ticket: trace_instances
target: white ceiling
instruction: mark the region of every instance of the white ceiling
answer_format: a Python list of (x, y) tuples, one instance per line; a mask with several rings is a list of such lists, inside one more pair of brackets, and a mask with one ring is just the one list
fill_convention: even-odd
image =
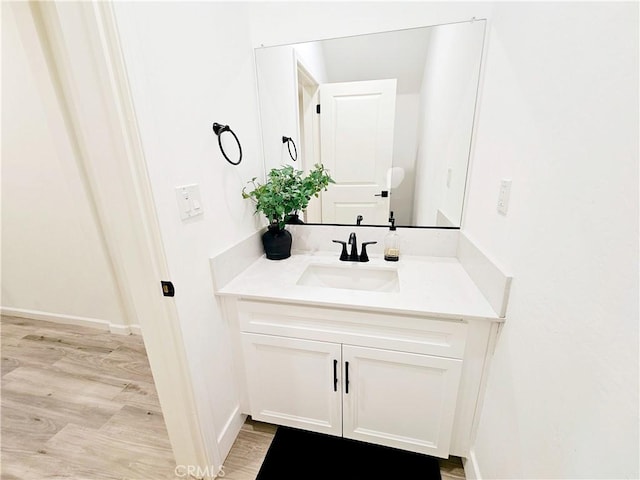
[(420, 91), (429, 39), (430, 27), (396, 31), (318, 41), (322, 46), (328, 82), (339, 82), (397, 78), (397, 94), (417, 93)]

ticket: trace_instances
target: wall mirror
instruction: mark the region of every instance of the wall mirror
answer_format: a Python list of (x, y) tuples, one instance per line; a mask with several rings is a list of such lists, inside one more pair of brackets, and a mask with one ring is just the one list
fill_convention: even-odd
[[(474, 19), (464, 22), (278, 46), (257, 48), (255, 52), (265, 165), (265, 172), (289, 163), (304, 171), (322, 162), (337, 182), (317, 199), (312, 199), (307, 210), (298, 214), (309, 224), (388, 225), (391, 210), (398, 226), (429, 227), (460, 227), (464, 199), (486, 21)], [(291, 138), (297, 147), (297, 161), (293, 161), (283, 137)]]

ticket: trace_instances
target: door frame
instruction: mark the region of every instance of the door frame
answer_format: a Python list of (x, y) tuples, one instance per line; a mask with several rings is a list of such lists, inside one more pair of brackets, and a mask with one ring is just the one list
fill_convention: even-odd
[[(317, 114), (314, 114), (313, 109), (304, 108), (318, 103), (318, 93), (320, 84), (306, 66), (300, 56), (294, 51), (295, 56), (296, 74), (296, 82), (298, 93), (297, 117), (298, 129), (298, 138), (300, 138), (301, 148), (303, 152), (302, 160), (302, 164), (305, 171), (310, 170), (314, 164), (320, 162), (319, 144), (319, 123), (317, 120)], [(301, 93), (304, 93), (307, 99), (306, 105), (300, 102)]]
[[(320, 126), (318, 116), (313, 106), (319, 104), (319, 93), (320, 83), (310, 71), (298, 53), (294, 50), (295, 79), (296, 91), (296, 120), (301, 153), (301, 166), (303, 171), (308, 172), (312, 169), (314, 165), (321, 162), (320, 139)], [(309, 223), (321, 223), (322, 215), (322, 205), (320, 200), (312, 198), (304, 214), (304, 222)]]
[(176, 306), (174, 300), (163, 296), (160, 281), (169, 280), (167, 263), (131, 95), (112, 5), (108, 2), (30, 2), (29, 6), (37, 29), (57, 96), (78, 160), (80, 172), (86, 182), (98, 222), (104, 235), (107, 252), (114, 269), (116, 280), (127, 317), (140, 325), (176, 464), (198, 466), (201, 472), (213, 472), (221, 467), (222, 461), (216, 446), (207, 449), (202, 432)]

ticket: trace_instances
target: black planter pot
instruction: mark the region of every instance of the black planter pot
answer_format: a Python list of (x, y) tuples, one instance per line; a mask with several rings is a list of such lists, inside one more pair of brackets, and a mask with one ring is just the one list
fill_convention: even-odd
[(290, 214), (286, 216), (285, 221), (286, 224), (305, 224), (303, 223), (305, 222), (300, 219), (298, 214)]
[(262, 241), (267, 259), (274, 260), (280, 260), (289, 258), (291, 254), (292, 238), (290, 232), (283, 228), (281, 230), (277, 224), (275, 225), (270, 225), (267, 230), (262, 236)]

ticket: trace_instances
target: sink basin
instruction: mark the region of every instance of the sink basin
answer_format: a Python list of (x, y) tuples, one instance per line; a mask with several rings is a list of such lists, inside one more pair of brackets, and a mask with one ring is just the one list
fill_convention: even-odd
[(357, 290), (380, 292), (395, 292), (399, 291), (399, 283), (397, 269), (369, 267), (359, 264), (355, 264), (335, 266), (331, 265), (311, 264), (305, 270), (298, 280), (297, 285), (344, 289)]

